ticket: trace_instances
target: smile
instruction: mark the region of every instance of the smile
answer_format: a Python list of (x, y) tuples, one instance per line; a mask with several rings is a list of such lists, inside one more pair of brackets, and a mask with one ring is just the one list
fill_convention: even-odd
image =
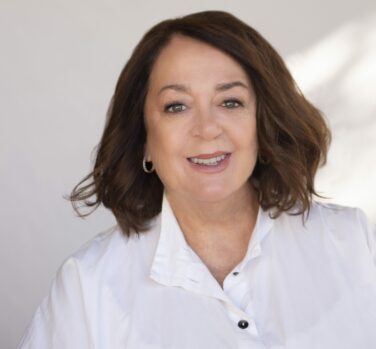
[(194, 157), (187, 159), (193, 163), (208, 166), (215, 166), (225, 159), (228, 154), (224, 154), (222, 155), (206, 159), (200, 158), (196, 158)]

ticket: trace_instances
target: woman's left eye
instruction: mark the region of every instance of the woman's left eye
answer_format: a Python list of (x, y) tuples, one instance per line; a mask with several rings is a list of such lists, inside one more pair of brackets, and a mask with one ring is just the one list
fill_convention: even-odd
[(228, 99), (230, 100), (225, 100), (223, 103), (223, 104), (225, 107), (230, 109), (237, 108), (243, 105), (239, 100), (235, 99)]

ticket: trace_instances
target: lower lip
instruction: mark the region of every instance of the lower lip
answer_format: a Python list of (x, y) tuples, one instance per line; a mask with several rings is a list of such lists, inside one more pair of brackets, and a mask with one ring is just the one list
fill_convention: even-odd
[(212, 166), (207, 165), (203, 165), (194, 163), (187, 159), (188, 162), (191, 167), (195, 170), (202, 173), (207, 173), (212, 174), (219, 173), (223, 171), (227, 168), (228, 165), (230, 160), (231, 154), (226, 154), (226, 157), (216, 165), (210, 165)]

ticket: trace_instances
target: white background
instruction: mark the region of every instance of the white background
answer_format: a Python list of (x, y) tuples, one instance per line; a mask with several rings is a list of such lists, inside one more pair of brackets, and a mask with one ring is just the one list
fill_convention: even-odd
[(47, 292), (54, 273), (63, 260), (89, 238), (115, 223), (111, 215), (102, 208), (85, 220), (76, 218), (68, 201), (63, 198), (89, 170), (91, 154), (101, 135), (107, 107), (120, 71), (143, 33), (160, 20), (201, 10), (218, 9), (230, 11), (261, 32), (287, 60), (302, 89), (325, 113), (333, 129), (334, 139), (327, 167), (320, 172), (317, 183), (319, 191), (333, 198), (335, 202), (362, 207), (372, 220), (376, 221), (376, 209), (374, 204), (376, 172), (376, 106), (375, 102), (376, 80), (376, 4), (375, 0), (257, 1), (144, 1), (85, 1), (81, 0), (49, 1), (0, 0), (0, 126), (0, 344), (0, 348), (14, 348), (18, 342), (39, 303)]

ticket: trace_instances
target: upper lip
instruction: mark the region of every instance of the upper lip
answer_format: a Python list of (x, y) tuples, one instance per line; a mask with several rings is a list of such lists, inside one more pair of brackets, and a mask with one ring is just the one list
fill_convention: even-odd
[(220, 156), (223, 155), (230, 154), (227, 152), (222, 151), (218, 151), (210, 154), (201, 154), (190, 157), (190, 158), (194, 158), (207, 159)]

